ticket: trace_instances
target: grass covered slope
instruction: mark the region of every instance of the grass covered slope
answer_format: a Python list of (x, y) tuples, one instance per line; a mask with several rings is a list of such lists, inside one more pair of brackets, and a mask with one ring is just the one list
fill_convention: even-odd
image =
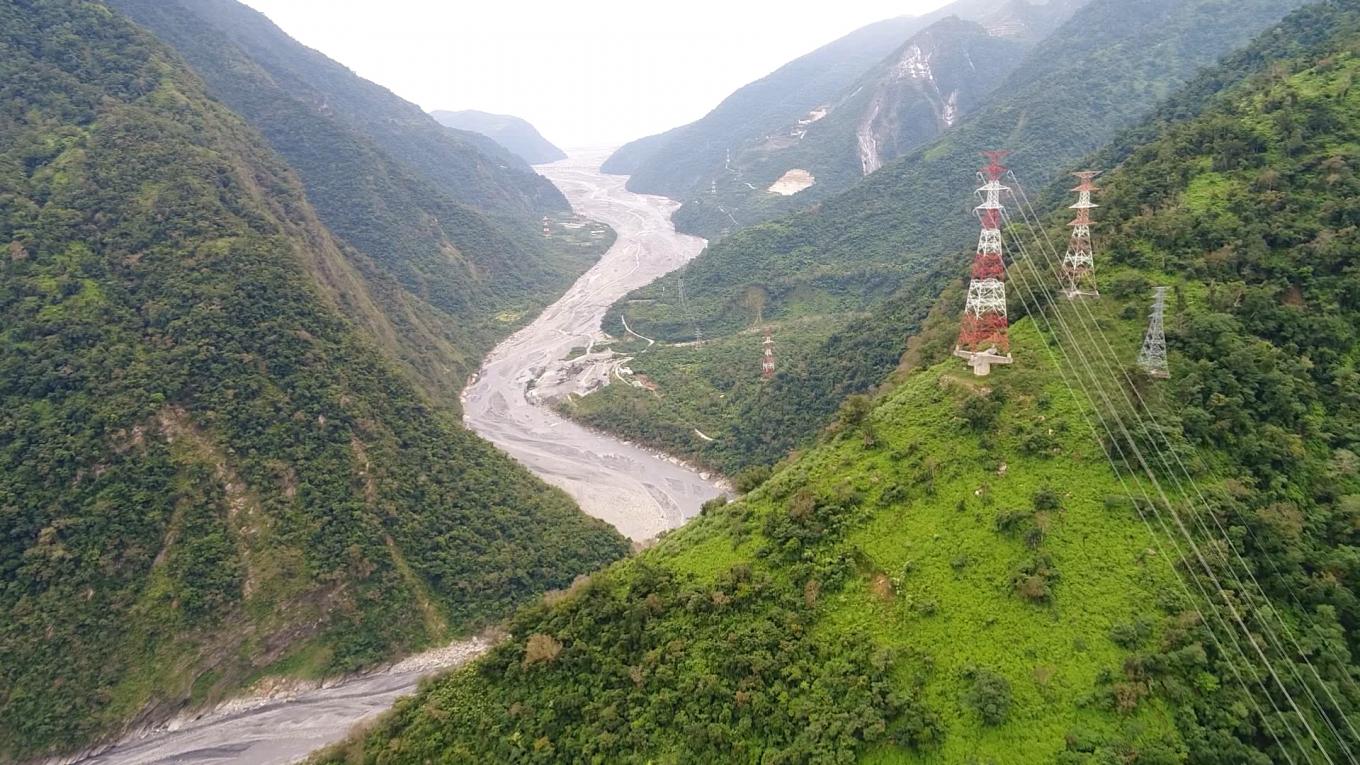
[(1157, 610), (1170, 581), (1164, 564), (1146, 552), (1155, 543), (1132, 511), (1106, 507), (1118, 484), (1041, 354), (1033, 331), (1019, 331), (1026, 361), (984, 389), (950, 361), (916, 376), (872, 409), (848, 410), (838, 434), (782, 470), (739, 503), (715, 509), (641, 555), (515, 618), (512, 639), (486, 660), (406, 702), (368, 738), (331, 759), (378, 762), (455, 761), (850, 762), (857, 754), (876, 762), (1052, 762), (1073, 733), (1086, 741), (1175, 752), (1181, 745), (1164, 703), (1147, 699), (1126, 715), (1115, 711), (1112, 682), (1132, 651), (1111, 636)]
[[(1207, 104), (1201, 116), (1161, 128), (1103, 180), (1098, 240), (1102, 298), (1076, 306), (1031, 300), (1023, 285), (1052, 275), (1024, 257), (1010, 267), (1015, 363), (980, 381), (948, 355), (961, 295), (948, 291), (915, 343), (909, 370), (875, 398), (850, 398), (814, 449), (789, 459), (737, 504), (714, 508), (641, 555), (520, 613), (509, 641), (484, 660), (399, 705), (372, 733), (322, 757), (328, 762), (506, 761), (996, 763), (1262, 765), (1280, 762), (1343, 761), (1360, 746), (1346, 723), (1360, 711), (1360, 603), (1355, 548), (1360, 541), (1360, 331), (1360, 88), (1360, 13), (1351, 2), (1328, 2), (1291, 18), (1298, 35), (1271, 43), (1295, 51)], [(1156, 521), (1175, 508), (1271, 664), (1234, 654), (1216, 620), (1222, 598), (1197, 595), (1199, 563), (1177, 560), (1182, 537)], [(1136, 441), (1149, 450), (1163, 435), (1199, 491), (1178, 490), (1163, 467), (1170, 508), (1142, 500), (1134, 467), (1117, 459)], [(1152, 284), (1172, 287), (1168, 319), (1172, 380), (1154, 381), (1133, 371)], [(1142, 394), (1162, 433), (1155, 439), (1122, 407), (1097, 411), (1133, 428), (1133, 441), (1092, 437), (1087, 401)], [(1075, 350), (1063, 332), (1046, 333), (1057, 318), (1097, 326), (1111, 356), (1088, 372), (1048, 350)], [(1275, 683), (1276, 674), (1320, 734), (1318, 752)], [(1071, 215), (1057, 206), (1045, 223), (1055, 233)], [(1071, 395), (1067, 379), (1091, 394)]]
[(0, 611), (0, 760), (69, 751), (136, 721), (156, 720), (186, 705), (217, 701), (265, 673), (320, 676), (350, 671), (476, 628), (544, 589), (565, 584), (627, 551), (625, 541), (427, 403), (359, 327), (342, 317), (349, 303), (382, 320), (373, 297), (312, 212), (297, 181), (257, 134), (215, 100), (167, 48), (99, 3), (35, 0), (0, 7), (0, 278)]
[[(604, 327), (618, 336), (623, 316), (637, 333), (666, 342), (688, 342), (698, 329), (707, 340), (746, 331), (757, 319), (774, 324), (813, 315), (828, 323), (826, 342), (817, 348), (801, 350), (821, 363), (787, 368), (757, 396), (729, 395), (722, 420), (731, 424), (710, 443), (696, 446), (703, 458), (732, 472), (751, 465), (770, 464), (809, 440), (847, 395), (866, 391), (892, 372), (940, 290), (965, 266), (966, 242), (976, 240), (976, 224), (967, 213), (979, 151), (1000, 146), (1015, 150), (1009, 162), (1034, 190), (1153, 110), (1168, 92), (1222, 55), (1245, 43), (1300, 2), (1272, 0), (1232, 3), (1215, 0), (1093, 0), (1032, 52), (989, 102), (934, 143), (877, 172), (856, 187), (805, 213), (749, 228), (714, 245), (686, 267), (631, 294), (611, 308)], [(645, 417), (616, 431), (629, 438), (643, 438), (650, 421)], [(1232, 82), (1261, 62), (1240, 61), (1221, 76)], [(651, 363), (664, 369), (667, 347), (659, 344)], [(1194, 114), (1203, 103), (1198, 101), (1179, 115)], [(639, 362), (637, 370), (651, 375), (654, 370)]]

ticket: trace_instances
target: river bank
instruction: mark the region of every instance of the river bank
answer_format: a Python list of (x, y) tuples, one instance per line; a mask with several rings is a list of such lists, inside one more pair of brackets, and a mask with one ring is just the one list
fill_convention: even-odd
[(643, 542), (696, 516), (704, 502), (723, 493), (722, 483), (677, 459), (584, 427), (561, 416), (546, 404), (553, 396), (592, 385), (612, 368), (610, 354), (603, 352), (585, 360), (572, 356), (573, 349), (591, 349), (607, 339), (600, 326), (606, 311), (617, 299), (690, 261), (707, 245), (702, 238), (676, 233), (670, 217), (679, 204), (664, 197), (634, 194), (623, 187), (627, 177), (602, 174), (598, 168), (606, 152), (582, 152), (565, 160), (536, 168), (562, 189), (578, 215), (611, 225), (618, 236), (612, 248), (560, 298), (531, 323), (496, 347), (463, 393), (464, 421), (475, 432), (499, 446), (548, 482), (565, 489), (589, 515), (604, 519), (634, 541)]

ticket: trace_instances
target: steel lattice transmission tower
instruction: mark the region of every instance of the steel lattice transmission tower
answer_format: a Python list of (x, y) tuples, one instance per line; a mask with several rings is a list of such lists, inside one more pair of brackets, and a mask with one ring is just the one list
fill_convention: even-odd
[(1008, 151), (983, 152), (989, 163), (978, 175), (983, 184), (977, 191), (983, 201), (974, 209), (982, 224), (958, 341), (954, 354), (966, 360), (976, 376), (986, 376), (994, 364), (1010, 364), (1005, 274), (1000, 226), (1004, 208), (1000, 200), (1001, 192), (1010, 190), (999, 182), (1006, 170), (1000, 163)]
[(773, 378), (775, 371), (775, 362), (773, 346), (772, 329), (768, 327), (764, 331), (762, 370), (762, 379), (767, 381)]
[(1165, 379), (1170, 378), (1167, 356), (1167, 350), (1164, 332), (1164, 320), (1166, 287), (1159, 286), (1155, 288), (1154, 304), (1151, 310), (1148, 329), (1138, 359), (1138, 363), (1150, 377)]
[(1080, 180), (1079, 185), (1071, 190), (1078, 193), (1078, 201), (1069, 208), (1077, 211), (1075, 219), (1068, 224), (1072, 229), (1069, 247), (1062, 261), (1062, 277), (1064, 294), (1070, 299), (1085, 297), (1098, 297), (1095, 275), (1093, 251), (1090, 229), (1091, 225), (1090, 210), (1098, 206), (1090, 200), (1092, 192), (1097, 190), (1092, 181), (1099, 172), (1088, 170), (1073, 173)]

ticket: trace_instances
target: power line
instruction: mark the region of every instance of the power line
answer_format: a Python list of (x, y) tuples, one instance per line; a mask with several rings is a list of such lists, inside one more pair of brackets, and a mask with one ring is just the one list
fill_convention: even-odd
[[(1118, 452), (1121, 460), (1129, 460), (1122, 444), (1127, 443), (1135, 452), (1135, 456), (1142, 463), (1142, 455), (1137, 453), (1137, 444), (1128, 434), (1125, 426), (1116, 419), (1116, 423), (1124, 434), (1126, 439), (1122, 442), (1116, 437), (1107, 417), (1100, 414), (1100, 408), (1095, 405), (1096, 400), (1080, 376), (1076, 376), (1076, 382), (1092, 405), (1092, 411), (1109, 438), (1110, 447), (1104, 446), (1080, 403), (1072, 383), (1063, 367), (1053, 355), (1053, 350), (1045, 339), (1045, 347), (1069, 390), (1083, 413), (1083, 418), (1097, 438), (1114, 474), (1127, 494), (1133, 496), (1109, 449), (1112, 448)], [(1269, 734), (1275, 741), (1290, 763), (1294, 762), (1293, 757), (1280, 741), (1274, 730), (1269, 727), (1269, 720), (1263, 713), (1232, 653), (1226, 649), (1211, 625), (1205, 620), (1210, 639), (1218, 649), (1236, 679), (1246, 692), (1249, 702)], [(1203, 598), (1202, 602), (1208, 607), (1232, 644), (1243, 667), (1249, 667), (1250, 663), (1236, 636), (1235, 632), (1231, 630), (1202, 582), (1196, 577), (1191, 577)], [(1140, 483), (1136, 483), (1147, 507), (1151, 509), (1166, 539), (1176, 548), (1176, 560), (1188, 560), (1186, 553), (1182, 550), (1176, 536), (1163, 518), (1157, 502), (1149, 495), (1146, 488)], [(1050, 335), (1057, 336), (1053, 329), (1052, 324), (1040, 308), (1040, 304), (1035, 290), (1030, 287), (1022, 269), (1016, 269), (1014, 275), (1018, 284), (1030, 295), (1030, 304), (1035, 308), (1034, 314), (1040, 318), (1048, 329)], [(1204, 615), (1201, 610), (1193, 605), (1196, 601), (1185, 582), (1175, 568), (1171, 558), (1163, 554), (1163, 558), (1169, 561), (1173, 574), (1196, 613), (1203, 619)], [(1160, 551), (1162, 537), (1152, 527), (1143, 508), (1135, 498), (1134, 506)], [(1061, 343), (1055, 343), (1070, 367), (1076, 370), (1076, 365), (1071, 363), (1071, 356)], [(1058, 321), (1069, 338), (1075, 340), (1075, 336), (1059, 314)], [(1279, 710), (1270, 695), (1266, 692), (1266, 696), (1273, 708), (1279, 715)], [(1260, 677), (1254, 677), (1256, 684), (1265, 692), (1266, 688)], [(1085, 357), (1081, 356), (1083, 367), (1094, 376)], [(1101, 388), (1101, 398), (1105, 399), (1107, 407), (1114, 409)], [(1029, 258), (1022, 243), (1017, 239), (1017, 243), (1028, 261)], [(1303, 750), (1291, 728), (1290, 733), (1299, 749)], [(1046, 299), (1051, 302), (1052, 296), (1045, 287)], [(1074, 342), (1074, 349), (1078, 345)]]
[[(1250, 596), (1260, 595), (1259, 604), (1252, 604), (1273, 616), (1290, 640), (1299, 656), (1329, 698), (1354, 738), (1360, 739), (1351, 721), (1342, 713), (1340, 705), (1326, 683), (1299, 644), (1288, 624), (1269, 600), (1252, 570), (1215, 513), (1211, 505), (1167, 436), (1166, 432), (1126, 371), (1121, 368), (1124, 379), (1138, 404), (1146, 412), (1165, 448), (1158, 451), (1159, 458), (1180, 492), (1188, 495), (1179, 477), (1166, 459), (1165, 453), (1170, 453), (1185, 481), (1194, 492), (1205, 512), (1212, 520), (1221, 540), (1225, 544), (1255, 589), (1246, 587), (1242, 579), (1229, 567), (1228, 572), (1236, 581), (1237, 585)], [(1340, 735), (1309, 685), (1299, 674), (1296, 666), (1291, 662), (1289, 666), (1298, 681), (1313, 702), (1316, 709), (1335, 737), (1343, 750), (1352, 762), (1356, 760), (1344, 738)], [(1125, 401), (1131, 407), (1145, 434), (1155, 447), (1156, 443), (1150, 430), (1137, 414), (1137, 410), (1127, 393), (1121, 390)], [(1282, 656), (1287, 654), (1276, 635), (1267, 627), (1265, 634)], [(1025, 204), (1037, 224), (1039, 220), (1017, 178), (1016, 186)], [(1208, 537), (1214, 537), (1200, 515), (1195, 513), (1194, 517), (1200, 530)], [(1118, 357), (1108, 340), (1101, 334), (1112, 360)], [(1048, 238), (1045, 229), (1039, 226), (1038, 230), (1048, 244), (1049, 252), (1053, 251), (1052, 243)], [(1087, 306), (1086, 311), (1088, 321), (1100, 331), (1094, 316)], [(1273, 562), (1266, 558), (1267, 563), (1276, 575), (1280, 575)], [(1303, 608), (1292, 593), (1286, 592), (1298, 608)], [(1342, 679), (1351, 679), (1354, 690), (1354, 680), (1343, 672)], [(1344, 668), (1347, 664), (1343, 660), (1337, 663)], [(1088, 326), (1087, 333), (1092, 333)]]
[[(1162, 448), (1157, 444), (1150, 431), (1156, 430), (1166, 445), (1166, 451), (1170, 451), (1173, 457), (1179, 464), (1186, 477), (1186, 481), (1203, 504), (1218, 527), (1229, 547), (1256, 587), (1264, 598), (1264, 592), (1259, 586), (1251, 572), (1249, 567), (1226, 534), (1218, 520), (1213, 514), (1212, 509), (1197, 486), (1167, 438), (1163, 430), (1143, 400), (1136, 387), (1125, 371), (1124, 376), (1134, 394), (1147, 412), (1155, 428), (1149, 428), (1138, 413), (1138, 409), (1128, 397), (1127, 392), (1123, 392), (1123, 398), (1130, 408), (1135, 420), (1148, 438), (1164, 468), (1171, 472), (1171, 478), (1182, 495), (1189, 496), (1179, 478), (1175, 473)], [(1237, 611), (1235, 605), (1225, 597), (1225, 602), (1246, 634), (1253, 648), (1258, 654), (1274, 679), (1300, 721), (1306, 729), (1324, 757), (1330, 762), (1331, 759), (1326, 750), (1322, 745), (1311, 725), (1297, 705), (1285, 684), (1281, 680), (1274, 666), (1268, 659)], [(1298, 674), (1298, 669), (1293, 663), (1289, 663), (1289, 668), (1294, 673), (1294, 677), (1303, 687), (1321, 717), (1336, 738), (1338, 743), (1348, 756), (1354, 761), (1344, 737), (1337, 732), (1334, 725), (1309, 685)], [(1049, 262), (1050, 267), (1054, 264), (1056, 251), (1043, 228), (1038, 226), (1039, 235), (1035, 235), (1033, 227), (1030, 231), (1031, 236), (1041, 252)], [(1108, 369), (1111, 359), (1117, 356), (1109, 342), (1099, 330), (1097, 325), (1095, 332), (1083, 320), (1081, 325), (1090, 339), (1094, 340), (1098, 335), (1111, 355), (1107, 358), (1099, 345), (1093, 343), (1092, 347), (1105, 363)], [(1022, 187), (1016, 180), (1016, 184), (1019, 194), (1016, 198), (1022, 202), (1020, 206), (1026, 227), (1030, 227), (1029, 215), (1033, 215), (1035, 222), (1038, 223), (1038, 218), (1030, 205)], [(1300, 649), (1300, 657), (1309, 668), (1333, 703), (1339, 707), (1326, 684), (1321, 678), (1316, 669)], [(1268, 642), (1272, 643), (1274, 648), (1282, 654), (1286, 653), (1278, 637), (1267, 625), (1262, 625)], [(1250, 597), (1256, 594), (1244, 584), (1230, 566), (1227, 573), (1235, 582), (1238, 587)], [(1202, 533), (1211, 538), (1213, 537), (1198, 514), (1191, 514)], [(1266, 604), (1268, 612), (1275, 616), (1284, 630), (1288, 633), (1288, 627), (1279, 616), (1278, 612), (1270, 606), (1267, 599)], [(1144, 463), (1143, 467), (1149, 472), (1149, 476), (1160, 493), (1161, 488), (1156, 476), (1150, 471), (1150, 467)], [(1089, 307), (1084, 309), (1091, 324), (1096, 323)], [(1080, 308), (1074, 312), (1078, 321), (1082, 320), (1081, 312)], [(1217, 578), (1213, 576), (1212, 571), (1206, 571), (1217, 583)], [(1289, 633), (1291, 638), (1297, 647), (1297, 641), (1293, 639), (1292, 633)], [(1043, 243), (1048, 242), (1048, 249), (1044, 248)], [(1028, 207), (1028, 216), (1025, 212)], [(1219, 592), (1223, 592), (1221, 586)], [(1131, 435), (1126, 437), (1132, 439)], [(1170, 508), (1174, 512), (1174, 508)], [(1347, 721), (1347, 725), (1351, 724)]]

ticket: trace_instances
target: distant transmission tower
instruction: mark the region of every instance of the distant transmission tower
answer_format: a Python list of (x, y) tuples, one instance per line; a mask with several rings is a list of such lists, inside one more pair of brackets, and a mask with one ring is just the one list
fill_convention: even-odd
[(1143, 368), (1150, 377), (1165, 379), (1170, 378), (1167, 356), (1167, 350), (1164, 332), (1164, 319), (1166, 287), (1160, 286), (1155, 288), (1154, 302), (1150, 315), (1149, 324), (1138, 360), (1139, 366)]
[(762, 373), (762, 378), (767, 381), (773, 378), (775, 371), (774, 342), (772, 336), (772, 328), (766, 327), (764, 331), (763, 348)]
[(1100, 172), (1087, 170), (1074, 173), (1080, 184), (1072, 190), (1078, 192), (1078, 201), (1069, 208), (1077, 211), (1076, 218), (1068, 224), (1072, 229), (1069, 247), (1062, 261), (1062, 275), (1064, 294), (1070, 299), (1085, 297), (1099, 297), (1095, 280), (1094, 261), (1090, 229), (1090, 210), (1098, 206), (1091, 201), (1091, 192), (1098, 190), (1091, 181)]
[(981, 223), (981, 230), (959, 337), (954, 354), (966, 360), (976, 376), (988, 375), (993, 364), (1012, 364), (1009, 347), (1004, 265), (1000, 225), (1003, 209), (1000, 199), (1001, 192), (1009, 190), (999, 182), (1006, 170), (1000, 163), (1008, 151), (983, 152), (989, 163), (978, 175), (983, 184), (977, 191), (984, 201), (975, 208)]

